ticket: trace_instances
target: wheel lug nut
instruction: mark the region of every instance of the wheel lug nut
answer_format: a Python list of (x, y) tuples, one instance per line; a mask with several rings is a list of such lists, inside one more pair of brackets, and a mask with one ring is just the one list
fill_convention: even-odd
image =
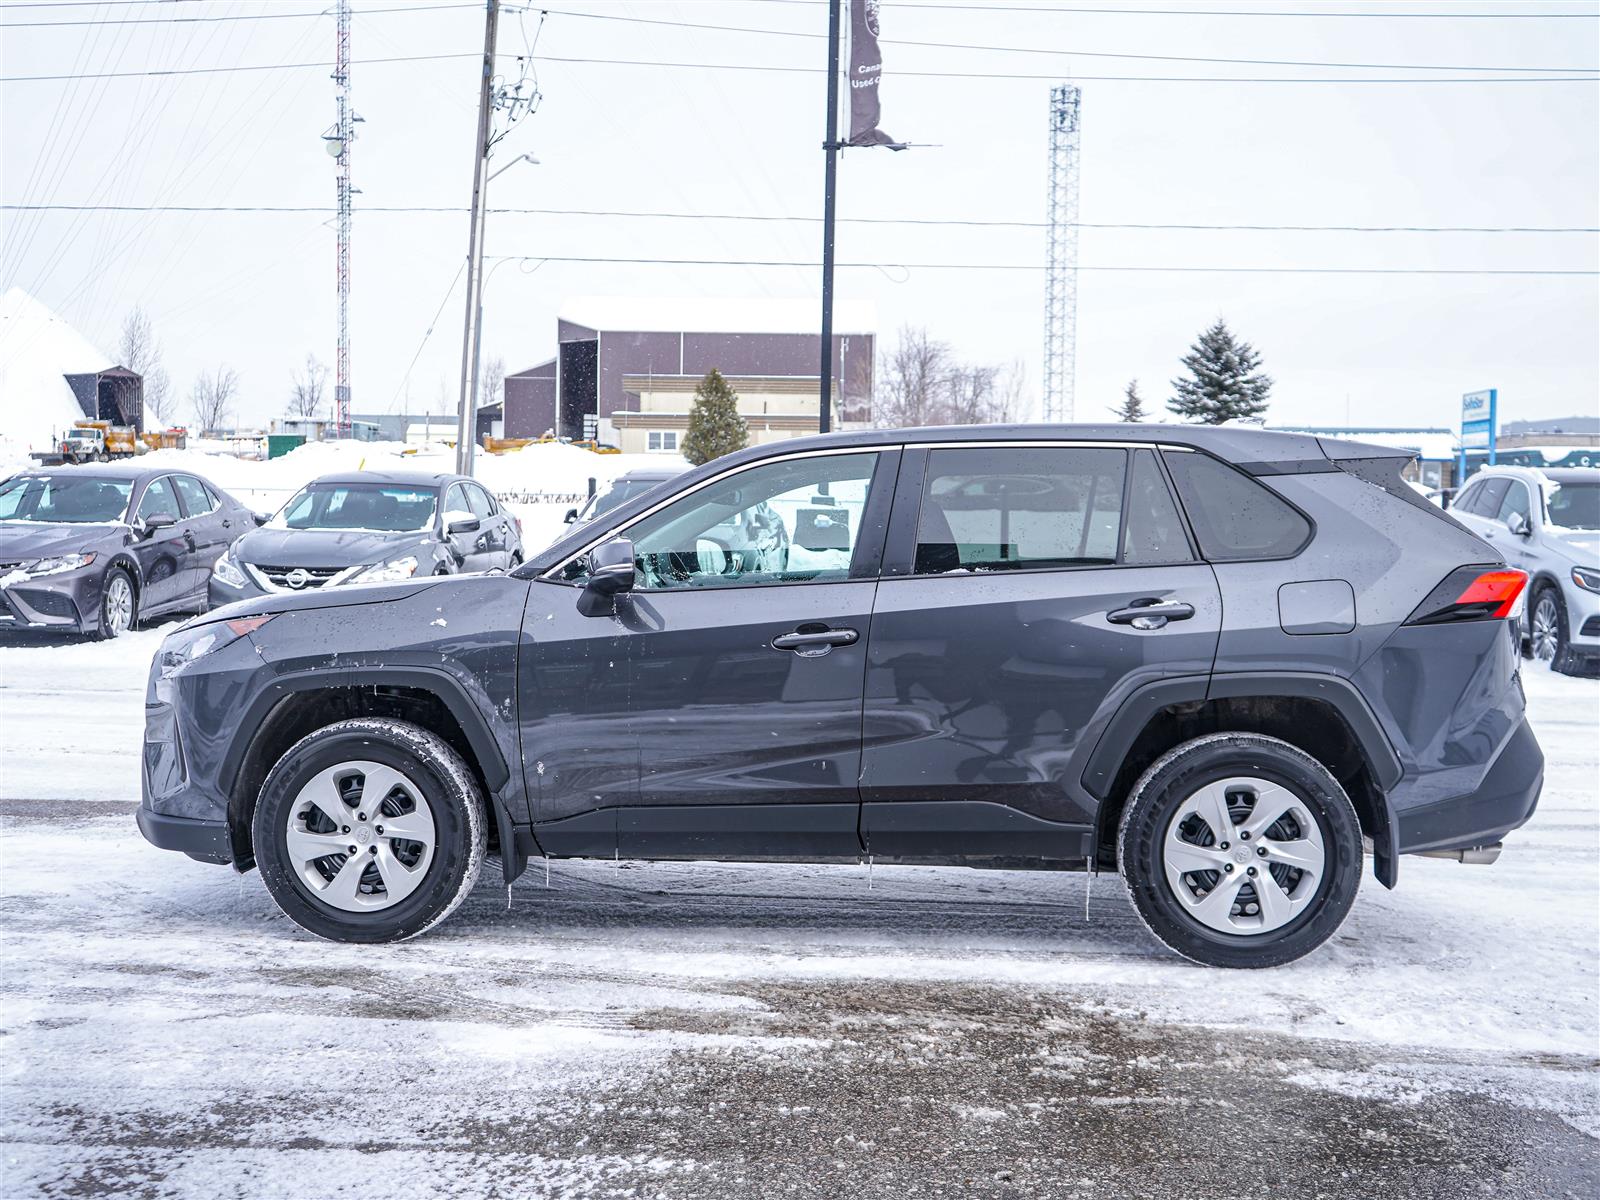
[(1225, 841), (1220, 843), (1219, 848), (1223, 851), (1229, 850), (1229, 843)]
[(349, 847), (349, 852), (352, 856), (358, 853), (358, 848), (353, 845)]
[(1233, 864), (1229, 863), (1224, 865), (1224, 869), (1226, 873), (1231, 873), (1234, 869)]
[(1253, 878), (1257, 873), (1256, 868), (1252, 866), (1247, 869), (1247, 874)]
[(362, 821), (366, 820), (365, 814), (358, 811), (358, 820)]
[(1266, 846), (1258, 846), (1257, 853), (1260, 856), (1266, 856), (1268, 852)]
[(1245, 830), (1240, 832), (1240, 836), (1241, 840), (1248, 840), (1251, 836), (1249, 831)]
[(348, 826), (342, 826), (342, 833), (349, 834), (350, 830)]
[[(370, 853), (375, 856), (377, 852), (377, 847), (375, 845), (370, 848)], [(1254, 872), (1253, 867), (1252, 869), (1252, 875)]]
[(382, 835), (384, 831), (382, 825), (375, 826), (375, 832), (380, 835)]

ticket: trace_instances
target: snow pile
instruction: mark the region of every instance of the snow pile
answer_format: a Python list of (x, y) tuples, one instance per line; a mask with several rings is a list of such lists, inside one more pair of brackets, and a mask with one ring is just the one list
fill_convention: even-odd
[(55, 437), (84, 415), (64, 375), (102, 371), (118, 364), (20, 287), (13, 287), (0, 298), (0, 469), (20, 460), (25, 464), (29, 450), (49, 450)]

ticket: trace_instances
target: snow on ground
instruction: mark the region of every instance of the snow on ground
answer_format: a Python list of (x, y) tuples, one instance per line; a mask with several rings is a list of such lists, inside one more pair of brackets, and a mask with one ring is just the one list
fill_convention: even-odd
[(884, 866), (852, 866), (554, 863), (548, 891), (538, 864), (506, 894), (491, 866), (472, 899), (432, 935), (397, 947), (356, 948), (316, 941), (280, 916), (258, 880), (147, 847), (132, 824), (145, 666), (161, 630), (106, 644), (0, 646), (0, 914), (0, 1194), (180, 1196), (1132, 1196), (1212, 1194), (1561, 1196), (1596, 1194), (1600, 1146), (1600, 683), (1527, 667), (1530, 712), (1549, 764), (1541, 807), (1493, 868), (1406, 858), (1394, 893), (1367, 879), (1342, 933), (1314, 957), (1272, 972), (1228, 973), (1192, 966), (1165, 953), (1139, 925), (1116, 878), (1050, 874)]

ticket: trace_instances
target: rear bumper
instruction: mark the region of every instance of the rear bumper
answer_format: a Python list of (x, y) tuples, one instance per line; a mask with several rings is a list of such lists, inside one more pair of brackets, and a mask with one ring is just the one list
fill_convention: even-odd
[(1528, 723), (1524, 718), (1504, 743), (1475, 792), (1398, 812), (1398, 848), (1402, 854), (1485, 846), (1501, 841), (1502, 836), (1526, 823), (1535, 810), (1543, 784), (1544, 757)]
[(227, 864), (233, 861), (231, 839), (226, 822), (169, 816), (141, 807), (137, 813), (137, 822), (140, 832), (148, 842), (161, 849), (179, 851), (199, 861), (217, 864)]

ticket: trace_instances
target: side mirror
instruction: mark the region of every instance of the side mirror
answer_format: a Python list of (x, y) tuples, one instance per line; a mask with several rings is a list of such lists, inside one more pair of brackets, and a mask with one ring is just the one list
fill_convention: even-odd
[(578, 508), (569, 508), (566, 512), (563, 518), (563, 523), (571, 525), (578, 520)]
[(141, 536), (148, 537), (163, 528), (170, 528), (176, 524), (176, 518), (173, 514), (162, 512), (152, 514), (146, 517), (137, 518), (134, 528)]
[(585, 616), (614, 616), (616, 596), (633, 590), (635, 579), (635, 555), (631, 539), (617, 538), (598, 546), (590, 555), (590, 574), (584, 585), (578, 604), (579, 610)]
[(1529, 519), (1520, 513), (1514, 512), (1509, 515), (1507, 522), (1508, 528), (1512, 534), (1522, 537), (1531, 536), (1532, 530)]
[(271, 514), (263, 511), (256, 511), (251, 514), (254, 523), (259, 527), (264, 526), (271, 518)]
[(448, 536), (477, 532), (481, 526), (481, 520), (470, 512), (456, 511), (446, 512), (444, 519), (445, 531)]

